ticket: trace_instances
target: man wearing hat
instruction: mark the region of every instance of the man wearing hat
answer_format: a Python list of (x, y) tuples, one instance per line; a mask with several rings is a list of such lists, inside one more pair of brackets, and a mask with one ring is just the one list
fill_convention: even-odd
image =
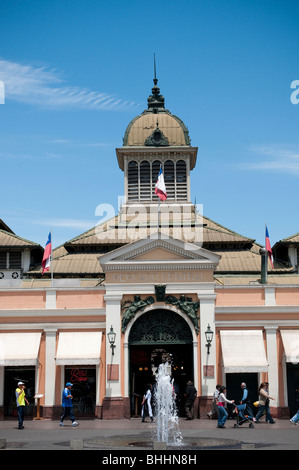
[(18, 429), (24, 429), (23, 423), (25, 414), (25, 402), (28, 406), (30, 404), (29, 403), (25, 396), (25, 384), (22, 382), (18, 382), (18, 386), (15, 392), (16, 396), (16, 401), (18, 416)]
[(72, 404), (73, 397), (71, 393), (71, 389), (73, 385), (69, 382), (67, 382), (62, 394), (62, 403), (63, 411), (61, 416), (59, 425), (62, 426), (65, 424), (63, 422), (66, 417), (69, 417), (72, 422), (72, 426), (78, 426), (78, 424), (75, 419), (75, 417), (73, 411), (73, 402)]

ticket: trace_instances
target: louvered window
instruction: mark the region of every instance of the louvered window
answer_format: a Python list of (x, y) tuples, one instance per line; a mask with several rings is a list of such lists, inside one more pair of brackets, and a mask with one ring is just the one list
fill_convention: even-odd
[(150, 168), (150, 163), (147, 161), (142, 161), (140, 165), (140, 200), (150, 200), (151, 198), (151, 194), (150, 190), (151, 184), (150, 175), (151, 177)]
[(21, 267), (22, 257), (21, 252), (10, 252), (9, 255), (9, 268), (12, 269), (20, 269)]
[(187, 200), (187, 181), (186, 166), (186, 162), (182, 160), (179, 160), (176, 165), (176, 199), (179, 200)]
[(0, 252), (0, 269), (6, 269), (7, 267), (7, 253), (5, 252)]
[(164, 173), (163, 171), (164, 176), (164, 180), (166, 188), (167, 195), (167, 199), (175, 199), (175, 169), (174, 162), (170, 160), (167, 160), (164, 164)]
[(128, 199), (131, 200), (138, 200), (138, 165), (136, 161), (130, 161), (128, 165)]
[[(159, 173), (161, 164), (161, 161), (157, 160), (153, 161), (152, 163), (146, 160), (142, 160), (140, 164), (133, 160), (128, 163), (128, 201), (159, 201), (155, 193), (155, 187)], [(187, 200), (187, 178), (186, 161), (180, 160), (176, 163), (171, 160), (167, 160), (162, 166), (167, 195), (167, 200), (183, 201)]]

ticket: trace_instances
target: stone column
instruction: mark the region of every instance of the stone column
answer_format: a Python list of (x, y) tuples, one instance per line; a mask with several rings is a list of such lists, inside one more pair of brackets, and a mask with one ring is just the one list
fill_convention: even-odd
[(279, 388), (278, 367), (277, 344), (277, 336), (278, 326), (265, 326), (266, 335), (267, 353), (268, 365), (269, 363), (268, 371), (269, 393), (271, 396), (275, 397), (276, 401), (270, 400), (270, 405), (273, 411), (274, 416), (277, 416), (278, 412), (277, 408), (279, 407)]
[[(200, 299), (200, 349), (201, 365), (200, 369), (201, 379), (201, 394), (199, 408), (200, 417), (206, 417), (206, 415), (212, 408), (212, 398), (216, 385), (216, 344), (215, 311), (215, 301), (216, 295), (210, 295)], [(205, 331), (207, 330), (208, 324), (214, 333), (212, 342), (208, 353), (208, 349), (206, 346), (206, 342)]]
[(115, 343), (114, 354), (112, 354), (112, 350), (108, 338), (106, 340), (106, 395), (103, 402), (102, 415), (103, 419), (115, 419), (127, 417), (129, 401), (124, 399), (121, 390), (121, 376), (122, 372), (121, 367), (121, 305), (122, 295), (117, 295), (108, 293), (104, 296), (106, 303), (106, 335), (109, 333), (111, 326), (116, 334)]
[(54, 409), (55, 401), (55, 385), (56, 365), (55, 361), (56, 347), (56, 339), (57, 329), (45, 329), (46, 339), (46, 343), (45, 347), (46, 351), (45, 358), (45, 404), (43, 410), (43, 418), (52, 418)]

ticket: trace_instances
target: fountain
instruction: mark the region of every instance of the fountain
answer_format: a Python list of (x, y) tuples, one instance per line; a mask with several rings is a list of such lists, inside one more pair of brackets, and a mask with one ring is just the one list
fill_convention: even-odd
[(164, 442), (168, 445), (180, 445), (182, 442), (182, 436), (179, 427), (179, 421), (175, 401), (175, 397), (173, 385), (173, 380), (171, 380), (171, 365), (167, 363), (160, 364), (156, 378), (155, 403), (155, 411), (157, 428), (156, 429), (156, 442)]

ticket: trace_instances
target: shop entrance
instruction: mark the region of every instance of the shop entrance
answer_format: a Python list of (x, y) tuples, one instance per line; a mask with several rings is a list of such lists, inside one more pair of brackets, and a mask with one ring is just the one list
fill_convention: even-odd
[[(258, 380), (258, 373), (227, 373), (226, 376), (227, 398), (230, 399), (234, 399), (236, 404), (239, 404), (243, 394), (241, 387), (241, 383), (245, 382), (248, 390), (251, 403), (251, 408), (254, 414), (257, 410), (253, 405), (254, 402), (258, 400), (259, 396), (258, 389), (259, 385)], [(231, 413), (234, 408), (232, 405), (228, 405), (228, 409)]]
[(65, 383), (69, 382), (73, 384), (72, 390), (74, 411), (76, 417), (94, 417), (96, 401), (96, 370), (95, 366), (70, 366), (65, 368)]
[(290, 417), (292, 417), (297, 411), (299, 407), (299, 364), (287, 363), (287, 378), (288, 400), (288, 404), (290, 411)]
[(25, 366), (21, 367), (5, 367), (4, 376), (4, 416), (7, 417), (17, 416), (17, 411), (15, 390), (16, 390), (18, 382), (20, 381), (24, 382), (25, 386), (25, 391), (26, 397), (30, 404), (26, 406), (25, 412), (27, 416), (33, 417), (34, 407), (35, 383), (35, 367), (30, 366), (26, 367)]
[(159, 309), (143, 314), (134, 324), (129, 335), (130, 357), (130, 384), (131, 416), (139, 416), (141, 411), (141, 402), (147, 384), (150, 383), (154, 384), (157, 371), (160, 364), (167, 362), (171, 364), (172, 368), (172, 376), (177, 394), (177, 405), (180, 415), (184, 415), (184, 396), (187, 380), (193, 381), (193, 340), (192, 333), (188, 324), (181, 316), (169, 310)]

